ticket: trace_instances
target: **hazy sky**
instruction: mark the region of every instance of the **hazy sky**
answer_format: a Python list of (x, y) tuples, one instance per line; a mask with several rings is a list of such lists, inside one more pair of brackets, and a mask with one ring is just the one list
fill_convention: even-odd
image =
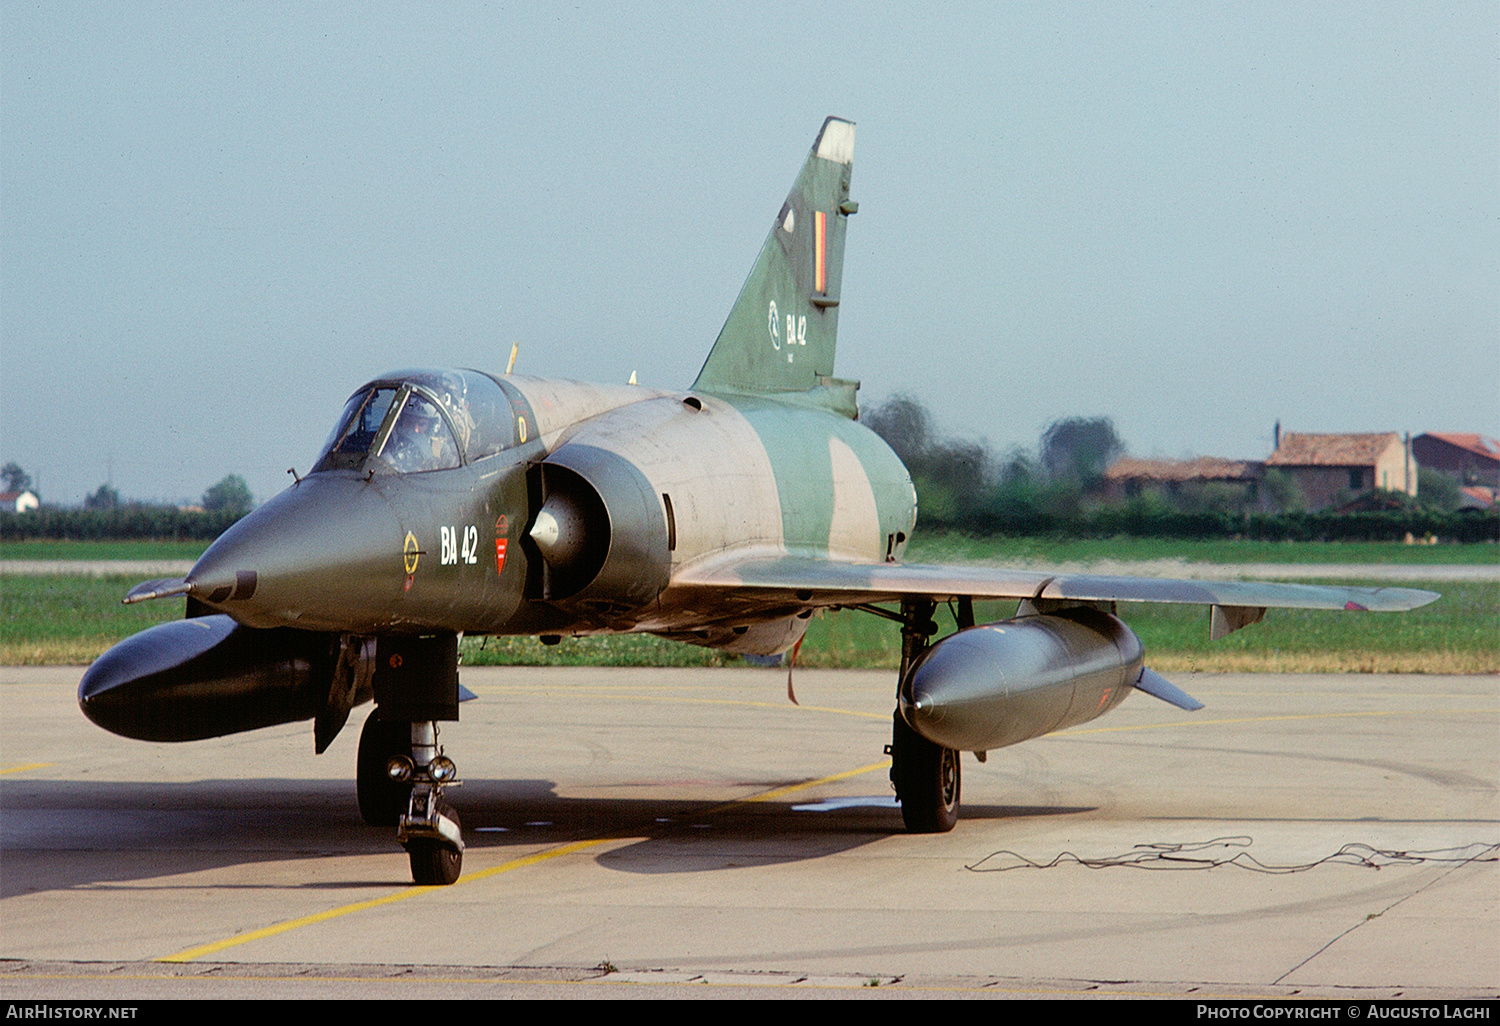
[(21, 462), (50, 502), (75, 503), (109, 477), (125, 497), (191, 499), (227, 473), (241, 473), (261, 501), (307, 470), (348, 394), (363, 381), (400, 366), (470, 366), (502, 372), (513, 340), (525, 373), (681, 387), (692, 382), (825, 115), (858, 122), (837, 372), (861, 380), (866, 405), (902, 389), (928, 402), (946, 433), (1027, 447), (1058, 416), (1109, 415), (1134, 455), (1265, 457), (1277, 418), (1287, 431), (1500, 431), (1500, 20), (1494, 3), (796, 4), (614, 4), (136, 3), (5, 3), (0, 10), (0, 459)]

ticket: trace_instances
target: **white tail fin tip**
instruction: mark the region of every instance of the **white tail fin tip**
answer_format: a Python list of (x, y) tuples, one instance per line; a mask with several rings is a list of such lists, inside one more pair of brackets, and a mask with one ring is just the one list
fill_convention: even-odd
[(826, 120), (815, 151), (818, 157), (844, 164), (851, 164), (854, 146), (855, 130), (855, 123), (831, 117)]

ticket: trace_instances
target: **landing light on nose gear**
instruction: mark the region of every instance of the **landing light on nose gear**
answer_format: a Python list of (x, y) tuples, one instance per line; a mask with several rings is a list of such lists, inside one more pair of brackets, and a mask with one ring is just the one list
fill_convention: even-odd
[(464, 848), (459, 817), (444, 795), (444, 789), (461, 784), (455, 763), (438, 745), (438, 721), (457, 721), (461, 691), (458, 682), (456, 633), (429, 637), (381, 637), (377, 644), (373, 685), (376, 708), (365, 722), (359, 743), (357, 785), (360, 814), (370, 826), (396, 827), (396, 839), (408, 853), (413, 881), (420, 885), (447, 885), (458, 881)]
[(407, 807), (398, 824), (397, 840), (408, 852), (413, 880), (417, 885), (451, 885), (460, 877), (464, 847), (458, 814), (442, 795), (444, 786), (459, 786), (456, 765), (437, 748), (435, 721), (411, 723), (411, 756), (396, 755), (387, 762), (387, 775), (393, 780), (410, 783), (411, 791)]

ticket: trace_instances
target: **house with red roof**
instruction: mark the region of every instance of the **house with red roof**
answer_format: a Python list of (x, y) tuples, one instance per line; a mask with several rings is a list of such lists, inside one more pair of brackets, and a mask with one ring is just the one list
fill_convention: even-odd
[(0, 509), (22, 513), (37, 509), (39, 505), (39, 500), (35, 493), (29, 490), (0, 493)]
[(1244, 502), (1256, 501), (1263, 465), (1259, 462), (1206, 457), (1182, 460), (1143, 459), (1126, 456), (1119, 459), (1107, 469), (1104, 476), (1107, 496), (1115, 500), (1137, 496), (1149, 491), (1175, 497), (1191, 486), (1215, 483), (1237, 490)]
[(1417, 492), (1417, 463), (1397, 432), (1354, 434), (1324, 434), (1288, 432), (1280, 434), (1278, 447), (1266, 461), (1266, 466), (1280, 468), (1291, 474), (1302, 491), (1308, 509), (1317, 510), (1332, 505), (1340, 495), (1379, 489), (1415, 496)]
[(1453, 476), (1464, 486), (1488, 486), (1491, 490), (1500, 487), (1500, 441), (1475, 433), (1424, 433), (1413, 438), (1411, 444), (1413, 456), (1421, 467)]

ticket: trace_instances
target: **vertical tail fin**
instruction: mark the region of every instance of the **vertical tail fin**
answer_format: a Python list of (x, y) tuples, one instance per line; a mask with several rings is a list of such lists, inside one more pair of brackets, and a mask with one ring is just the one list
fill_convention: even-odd
[(851, 121), (828, 116), (822, 128), (693, 387), (708, 390), (767, 393), (810, 390), (833, 374), (838, 308), (847, 219), (858, 207), (848, 198), (855, 127)]

